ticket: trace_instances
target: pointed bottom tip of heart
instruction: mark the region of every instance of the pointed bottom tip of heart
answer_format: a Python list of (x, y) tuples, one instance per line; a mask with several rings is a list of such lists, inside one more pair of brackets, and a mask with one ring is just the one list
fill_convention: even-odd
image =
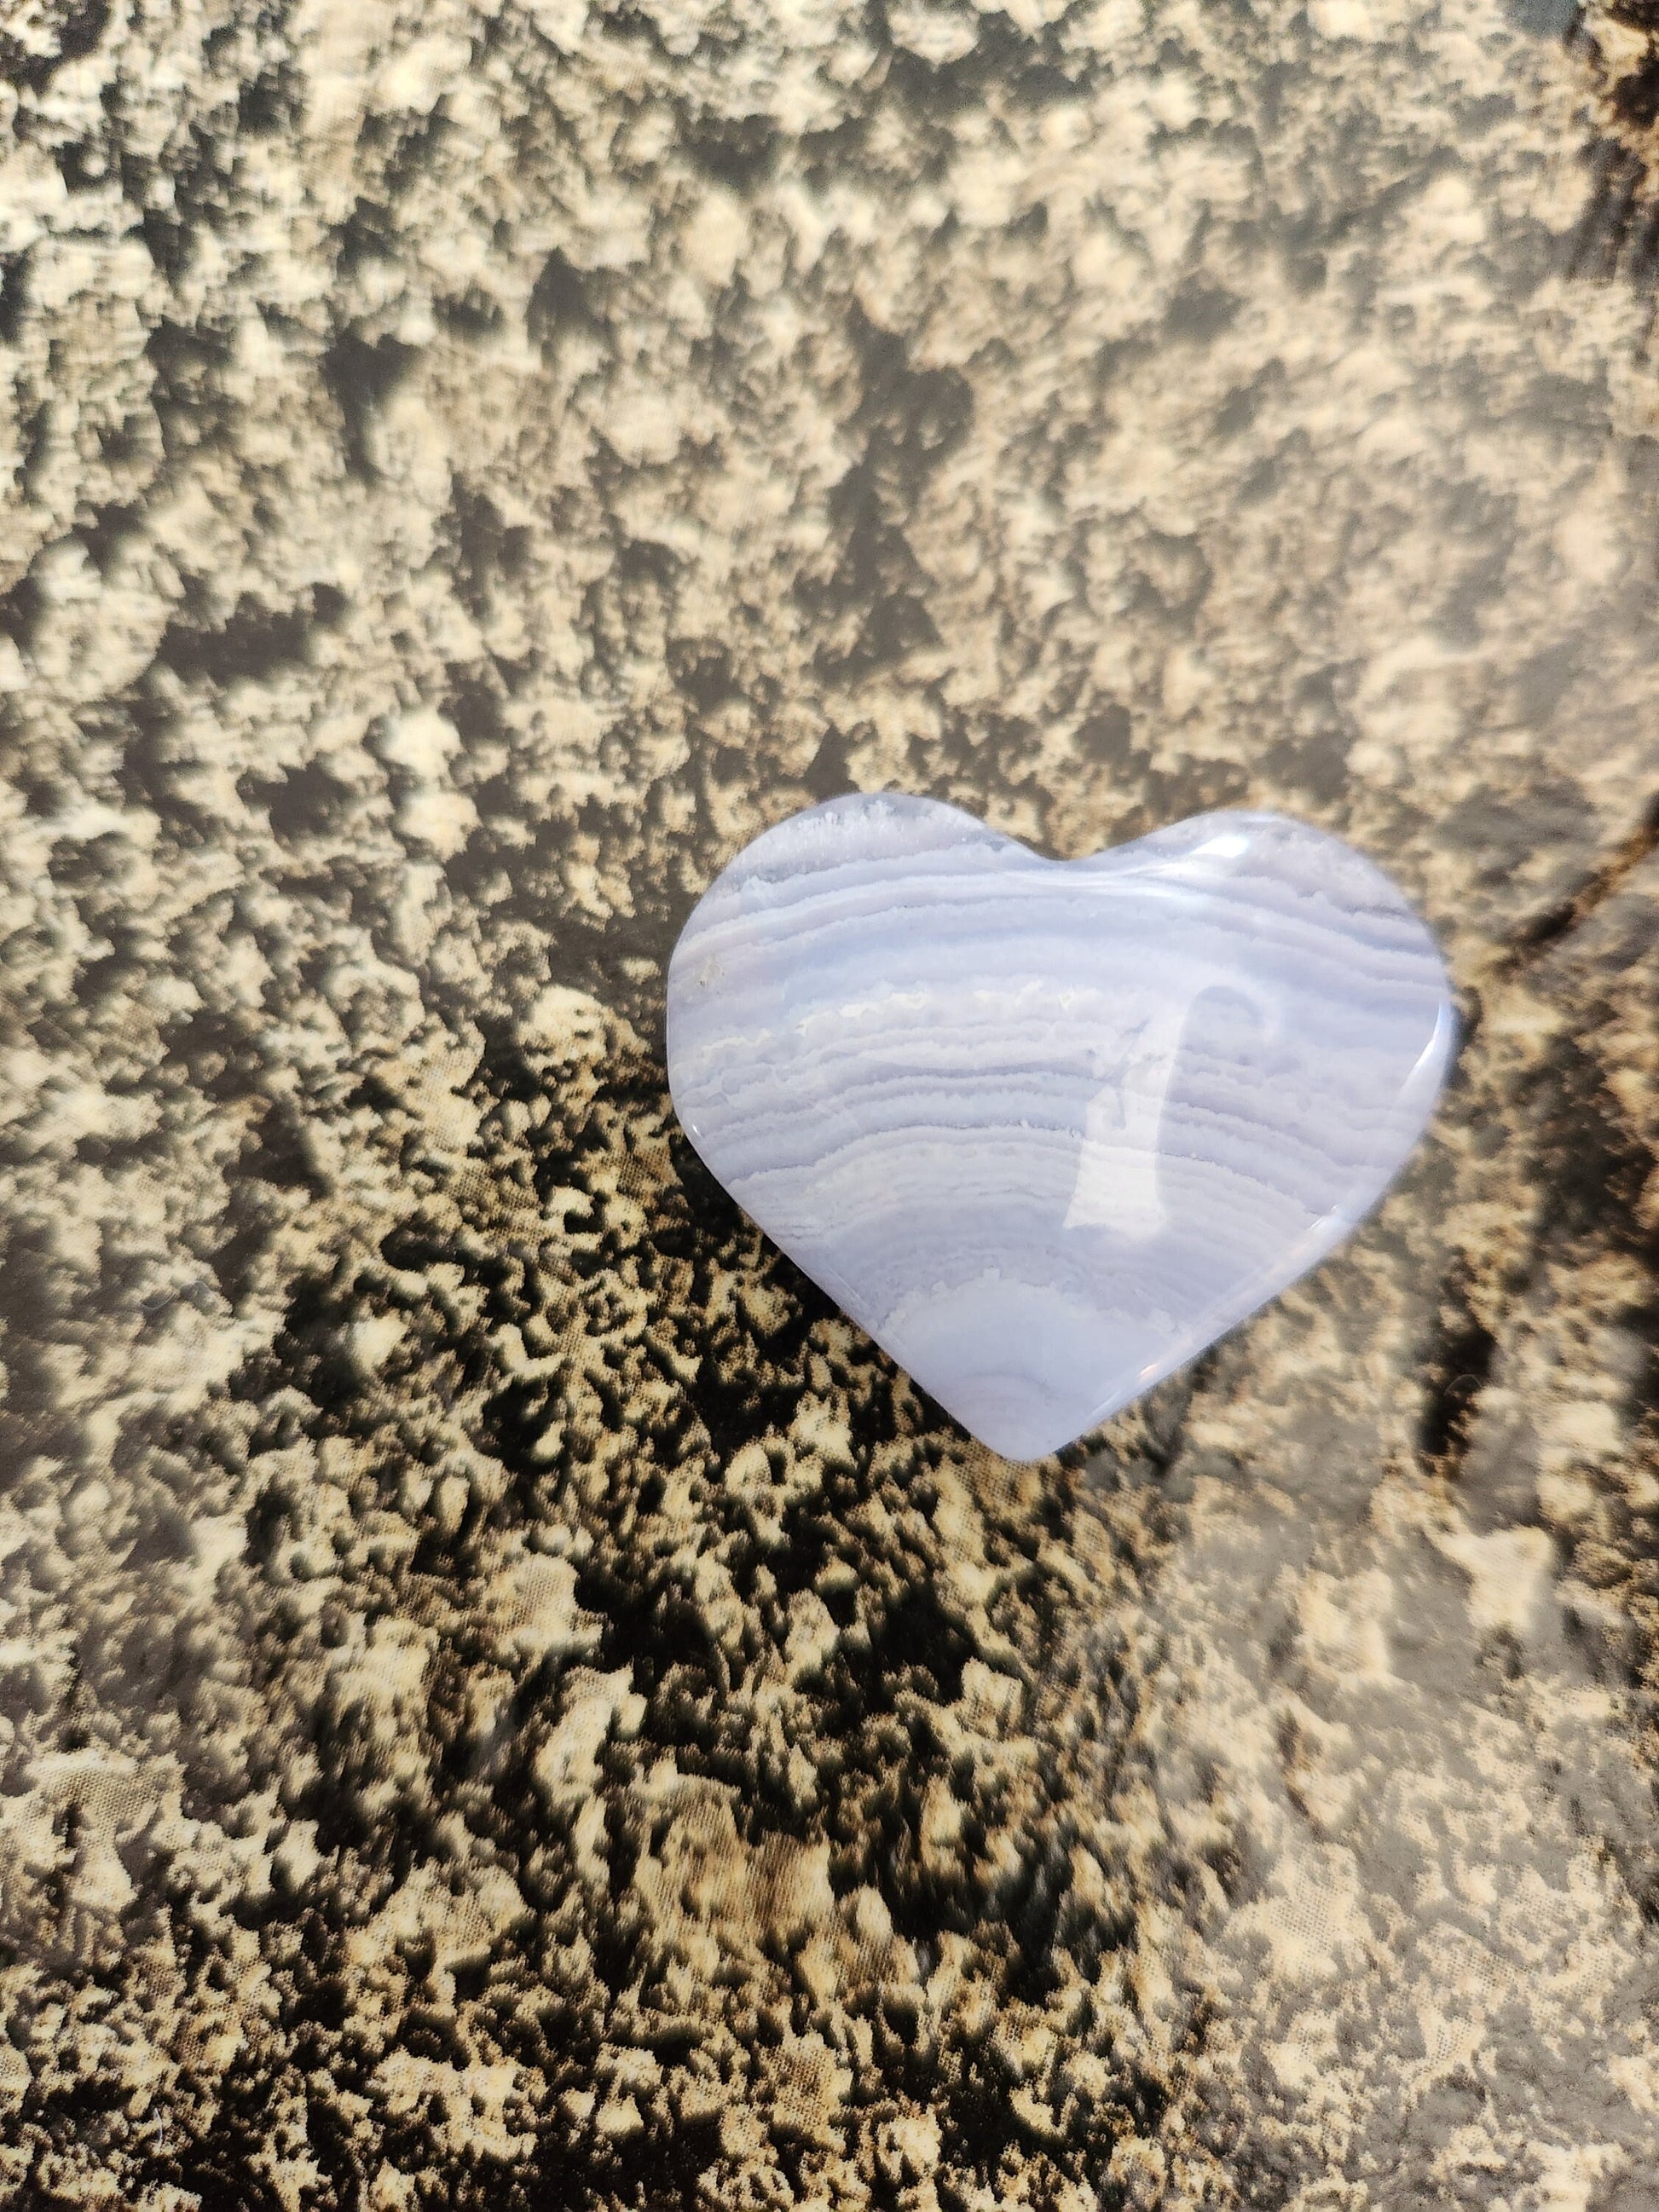
[(998, 1378), (965, 1388), (957, 1382), (947, 1399), (939, 1395), (939, 1403), (975, 1440), (999, 1456), (1016, 1464), (1029, 1464), (1051, 1457), (1102, 1425), (1117, 1408), (1117, 1401), (1078, 1417), (1058, 1416), (1052, 1395), (1039, 1388), (1022, 1384), (1017, 1378)]

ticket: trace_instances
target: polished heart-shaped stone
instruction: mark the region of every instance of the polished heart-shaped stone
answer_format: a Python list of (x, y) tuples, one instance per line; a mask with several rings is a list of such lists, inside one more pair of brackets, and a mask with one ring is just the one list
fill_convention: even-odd
[(682, 1123), (709, 1170), (761, 1227), (968, 1430), (1007, 1457), (1031, 1460), (1076, 1439), (1206, 1346), (1327, 1255), (1376, 1201), (1413, 1146), (1443, 1081), (1455, 1028), (1444, 969), (1430, 933), (1383, 873), (1339, 839), (1271, 813), (1210, 813), (1085, 860), (1053, 863), (954, 807), (908, 795), (849, 795), (793, 816), (751, 842), (717, 878), (684, 926), (668, 975), (667, 1043), (671, 1092)]

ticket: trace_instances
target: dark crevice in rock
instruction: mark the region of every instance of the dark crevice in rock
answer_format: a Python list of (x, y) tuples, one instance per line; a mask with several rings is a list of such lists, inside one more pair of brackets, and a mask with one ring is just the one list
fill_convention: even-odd
[(417, 349), (386, 334), (370, 338), (350, 326), (339, 333), (322, 355), (324, 380), (339, 410), (346, 452), (352, 471), (368, 482), (377, 480), (380, 471), (374, 447), (374, 426), (386, 402), (410, 374), (419, 355)]
[(1425, 1357), (1425, 1399), (1419, 1423), (1418, 1445), (1424, 1460), (1440, 1474), (1455, 1475), (1469, 1443), (1479, 1400), (1488, 1382), (1498, 1346), (1497, 1336), (1475, 1316), (1466, 1284), (1455, 1280), (1444, 1291), (1435, 1334)]
[(1577, 890), (1527, 924), (1514, 941), (1504, 965), (1510, 974), (1526, 968), (1578, 929), (1625, 885), (1631, 875), (1659, 848), (1659, 796), (1650, 801), (1635, 827), (1587, 878)]

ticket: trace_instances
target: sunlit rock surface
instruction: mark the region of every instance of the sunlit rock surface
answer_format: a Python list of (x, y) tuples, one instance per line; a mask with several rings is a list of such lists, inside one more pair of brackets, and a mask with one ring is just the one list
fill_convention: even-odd
[[(0, 2187), (24, 2207), (1647, 2207), (1655, 2125), (1656, 1259), (1658, 477), (1640, 31), (1603, 6), (1594, 51), (1552, 4), (810, 8), (229, 1), (161, 10), (52, 0), (0, 25), (5, 1165), (0, 1604)], [(1446, 951), (1463, 1042), (1435, 1124), (1378, 1212), (1321, 1268), (1058, 1466), (1015, 1471), (963, 1443), (724, 1200), (674, 1128), (662, 1056), (665, 963), (695, 902), (748, 841), (803, 805), (849, 789), (919, 791), (1066, 860), (1222, 805), (1289, 813), (1377, 859)]]

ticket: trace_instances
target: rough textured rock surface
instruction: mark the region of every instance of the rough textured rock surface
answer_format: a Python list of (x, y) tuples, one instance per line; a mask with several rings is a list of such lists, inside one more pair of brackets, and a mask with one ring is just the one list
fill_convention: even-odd
[[(1659, 397), (1644, 205), (1644, 13), (1604, 6), (1583, 33), (1548, 0), (1415, 13), (1395, 0), (894, 6), (29, 0), (0, 26), (0, 368), (6, 1376), (0, 1509), (0, 2197), (17, 2205), (250, 2212), (404, 2207), (1401, 2208), (1642, 2212), (1659, 2120)], [(1015, 1472), (972, 1447), (771, 1253), (700, 1172), (666, 1110), (659, 1029), (665, 951), (697, 891), (766, 823), (849, 784), (928, 791), (1066, 854), (1230, 800), (1293, 811), (1374, 851), (1434, 921), (1459, 981), (1467, 1033), (1454, 1090), (1408, 1176), (1345, 1253), (1066, 1463)]]

